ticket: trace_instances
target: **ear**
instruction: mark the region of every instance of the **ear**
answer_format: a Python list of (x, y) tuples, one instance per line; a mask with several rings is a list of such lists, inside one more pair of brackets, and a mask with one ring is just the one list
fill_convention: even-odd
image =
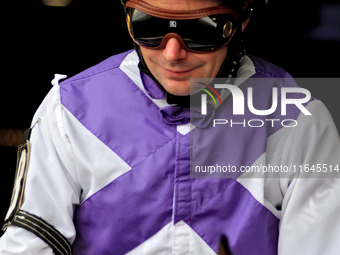
[(249, 18), (245, 20), (242, 24), (242, 32), (243, 32), (245, 28), (246, 28), (250, 20), (250, 16)]

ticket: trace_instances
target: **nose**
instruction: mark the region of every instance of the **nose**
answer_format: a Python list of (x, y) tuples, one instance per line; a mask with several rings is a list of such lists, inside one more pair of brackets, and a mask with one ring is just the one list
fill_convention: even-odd
[(163, 54), (166, 59), (171, 62), (171, 61), (175, 61), (179, 60), (184, 59), (187, 57), (187, 51), (184, 49), (176, 38), (170, 38), (167, 42), (165, 47), (163, 51)]

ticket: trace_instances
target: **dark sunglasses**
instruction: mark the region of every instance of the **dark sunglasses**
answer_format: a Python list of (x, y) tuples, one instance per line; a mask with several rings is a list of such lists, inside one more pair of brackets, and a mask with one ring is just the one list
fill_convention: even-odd
[(126, 3), (126, 10), (127, 14), (126, 18), (129, 32), (132, 38), (138, 45), (153, 49), (159, 49), (164, 47), (170, 38), (176, 38), (183, 48), (190, 52), (201, 53), (207, 53), (218, 50), (229, 43), (236, 30), (236, 23), (238, 16), (236, 11), (226, 6), (221, 6), (189, 11), (172, 11), (155, 7), (139, 0), (131, 0)]

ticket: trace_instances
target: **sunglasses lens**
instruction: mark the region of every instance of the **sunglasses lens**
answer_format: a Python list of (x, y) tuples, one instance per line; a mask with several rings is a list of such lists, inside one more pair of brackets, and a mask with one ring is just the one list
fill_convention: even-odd
[(141, 45), (147, 47), (156, 47), (160, 46), (161, 43), (163, 39), (163, 36), (159, 36), (161, 37), (138, 37), (134, 40), (137, 42)]
[(147, 15), (143, 13), (141, 13), (145, 15), (139, 15), (136, 20), (136, 17), (133, 17), (130, 30), (133, 37), (136, 42), (143, 46), (150, 47), (158, 47), (161, 43), (165, 35), (162, 28), (165, 27), (165, 20)]
[[(232, 33), (232, 25), (235, 19), (233, 15), (221, 14), (204, 17), (199, 19), (179, 20), (171, 20), (159, 18), (146, 14), (138, 10), (130, 8), (129, 13), (128, 22), (130, 22), (129, 26), (130, 32), (133, 38), (139, 45), (149, 47), (159, 47), (161, 44), (164, 37), (170, 33), (177, 33), (183, 40), (183, 41), (188, 48), (195, 51), (210, 51), (218, 49), (222, 46), (229, 40)], [(226, 32), (226, 27), (230, 30)]]

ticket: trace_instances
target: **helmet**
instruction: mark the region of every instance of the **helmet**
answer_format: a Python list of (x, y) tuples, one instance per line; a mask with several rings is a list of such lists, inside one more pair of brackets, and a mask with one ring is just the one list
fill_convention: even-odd
[[(223, 4), (232, 7), (236, 9), (234, 10), (239, 10), (243, 9), (244, 5), (249, 6), (249, 4), (252, 4), (252, 7), (257, 7), (257, 8), (262, 6), (262, 7), (268, 4), (268, 0), (222, 0)], [(125, 5), (128, 0), (120, 0), (123, 6), (125, 7)]]

